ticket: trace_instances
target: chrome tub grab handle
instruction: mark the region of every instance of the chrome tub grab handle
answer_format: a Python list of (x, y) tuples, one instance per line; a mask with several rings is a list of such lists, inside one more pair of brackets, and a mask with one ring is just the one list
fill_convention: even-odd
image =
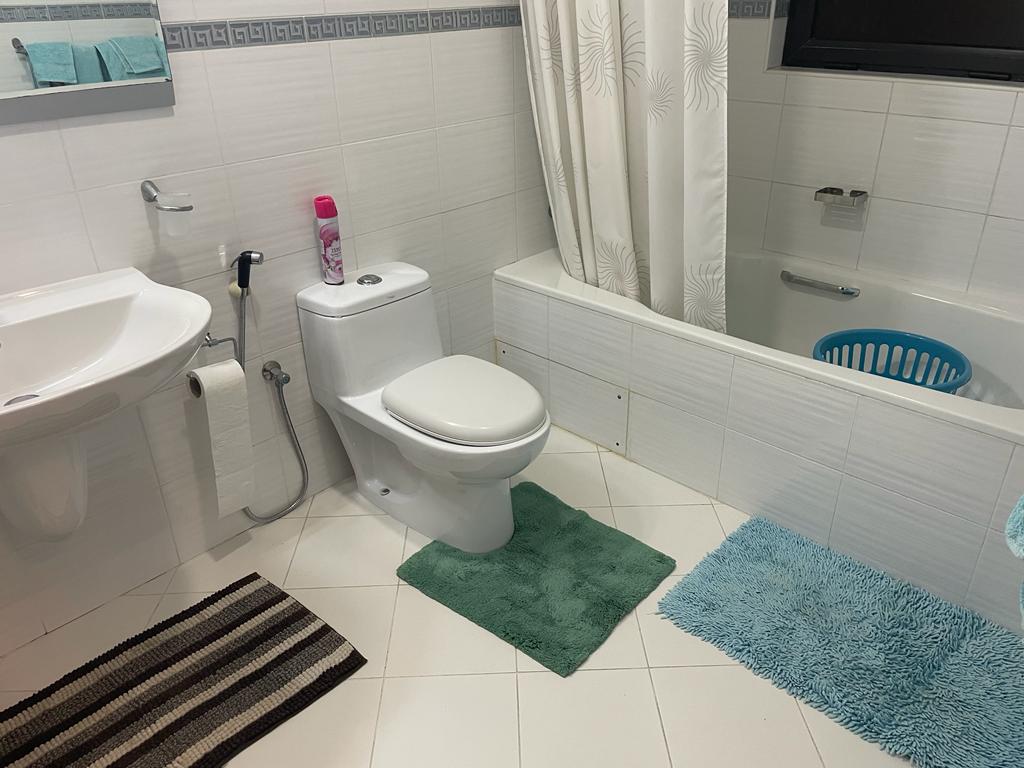
[(859, 296), (861, 292), (860, 288), (846, 286), (822, 281), (805, 276), (796, 274), (788, 270), (781, 270), (780, 277), (784, 282), (811, 288), (848, 297), (854, 298)]

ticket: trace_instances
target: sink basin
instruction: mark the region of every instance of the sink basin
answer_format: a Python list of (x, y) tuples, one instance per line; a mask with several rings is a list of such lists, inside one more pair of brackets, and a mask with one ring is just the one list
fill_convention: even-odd
[(0, 451), (20, 443), (73, 431), (124, 406), (136, 404), (185, 367), (202, 342), (210, 322), (211, 308), (205, 299), (190, 292), (154, 283), (136, 269), (126, 268), (0, 296)]
[(86, 465), (77, 437), (81, 428), (122, 408), (139, 402), (186, 366), (201, 345), (210, 323), (211, 307), (205, 299), (190, 292), (154, 283), (133, 267), (106, 272), (0, 296), (0, 484), (4, 489), (0, 510), (14, 525), (30, 533), (56, 539), (79, 526), (85, 511)]

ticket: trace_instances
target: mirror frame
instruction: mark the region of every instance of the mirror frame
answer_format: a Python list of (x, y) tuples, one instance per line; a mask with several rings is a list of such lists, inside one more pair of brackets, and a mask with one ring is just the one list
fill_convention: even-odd
[(23, 92), (6, 97), (0, 96), (0, 125), (7, 125), (115, 112), (173, 106), (175, 102), (172, 80), (161, 77), (144, 80), (98, 83), (93, 86), (68, 86)]

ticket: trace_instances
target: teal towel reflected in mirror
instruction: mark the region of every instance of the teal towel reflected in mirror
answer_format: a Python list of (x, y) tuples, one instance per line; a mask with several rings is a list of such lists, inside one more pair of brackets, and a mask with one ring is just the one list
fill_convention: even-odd
[(98, 52), (93, 44), (72, 44), (71, 48), (78, 84), (89, 84), (100, 83), (104, 81), (103, 72)]
[(72, 48), (70, 42), (38, 42), (25, 45), (31, 69), (34, 83), (37, 88), (55, 85), (62, 85), (77, 84), (78, 80)]
[(95, 45), (105, 70), (107, 80), (114, 81), (159, 77), (167, 77), (169, 69), (162, 40), (154, 36), (136, 36), (134, 37), (118, 37)]

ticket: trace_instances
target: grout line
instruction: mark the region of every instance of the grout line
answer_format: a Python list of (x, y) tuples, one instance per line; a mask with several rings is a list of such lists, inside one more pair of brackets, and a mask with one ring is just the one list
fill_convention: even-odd
[(382, 666), (382, 680), (377, 710), (373, 732), (373, 738), (371, 746), (369, 765), (372, 766), (374, 753), (376, 748), (377, 736), (379, 728), (382, 709), (385, 680), (391, 645), (394, 633), (395, 622), (397, 613), (397, 605), (399, 590), (397, 583), (395, 586), (395, 593), (392, 605), (392, 614), (385, 654), (384, 662)]
[(797, 709), (808, 735), (817, 755), (822, 768), (825, 768), (825, 761), (804, 714), (803, 709), (800, 705), (800, 701), (793, 697)]
[(658, 715), (659, 723), (661, 729), (665, 751), (668, 759), (670, 768), (673, 766), (671, 751), (669, 747), (666, 728), (657, 693), (657, 689), (654, 682), (652, 668), (648, 665), (648, 676), (654, 701)]

